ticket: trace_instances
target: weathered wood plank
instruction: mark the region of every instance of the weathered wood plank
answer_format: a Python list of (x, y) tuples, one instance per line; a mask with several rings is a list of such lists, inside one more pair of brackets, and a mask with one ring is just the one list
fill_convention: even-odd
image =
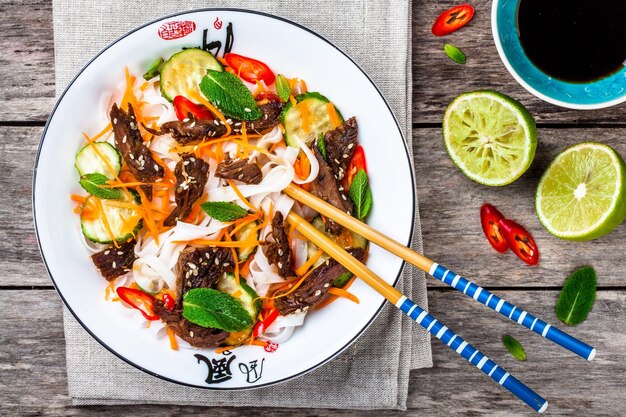
[(52, 2), (48, 0), (3, 0), (0, 5), (0, 13), (4, 18), (0, 20), (0, 68), (0, 99), (3, 103), (3, 110), (0, 116), (0, 121), (41, 121), (46, 120), (54, 101), (54, 64), (52, 14)]
[[(481, 89), (492, 89), (508, 94), (522, 102), (539, 122), (560, 122), (583, 123), (626, 122), (624, 114), (626, 103), (607, 109), (588, 111), (580, 111), (564, 109), (542, 101), (526, 91), (508, 72), (498, 56), (491, 30), (491, 0), (477, 0), (471, 2), (476, 11), (474, 18), (465, 28), (445, 37), (436, 37), (430, 32), (433, 23), (439, 13), (459, 3), (453, 0), (433, 1), (413, 1), (413, 122), (429, 122), (440, 123), (444, 111), (448, 103), (459, 93)], [(443, 50), (443, 43), (451, 43), (462, 49), (467, 56), (467, 63), (463, 65), (456, 64), (447, 57)]]
[[(550, 415), (573, 415), (583, 413), (587, 416), (619, 415), (623, 408), (623, 398), (626, 394), (626, 354), (623, 348), (626, 332), (623, 313), (626, 309), (626, 291), (600, 291), (594, 309), (586, 322), (570, 330), (574, 335), (598, 347), (598, 358), (588, 363), (529, 332), (479, 308), (471, 301), (453, 292), (431, 289), (429, 296), (433, 314), (550, 401)], [(98, 414), (107, 416), (126, 415), (170, 416), (175, 415), (200, 416), (208, 413), (206, 408), (173, 406), (99, 407), (72, 408), (67, 395), (64, 348), (60, 300), (53, 290), (0, 291), (0, 309), (3, 313), (3, 324), (0, 328), (0, 371), (4, 377), (0, 381), (0, 415), (41, 415), (57, 416)], [(412, 371), (408, 405), (410, 409), (405, 415), (447, 416), (452, 415), (474, 416), (483, 415), (530, 415), (534, 413), (437, 341), (433, 341), (434, 369)], [(504, 294), (507, 298), (520, 300), (546, 319), (556, 323), (553, 310), (556, 291), (511, 291)], [(402, 414), (395, 412), (380, 412), (272, 409), (270, 414), (280, 416), (320, 416), (331, 415), (354, 416), (389, 416)], [(506, 352), (499, 339), (504, 333), (513, 334), (526, 348), (528, 359), (525, 363), (518, 362)], [(265, 415), (271, 410), (223, 408), (209, 411), (214, 416)], [(34, 322), (38, 331), (32, 332)], [(597, 333), (601, 324), (602, 334)]]
[[(621, 271), (626, 227), (621, 227), (612, 233), (596, 241), (583, 243), (563, 241), (548, 234), (540, 224), (534, 212), (534, 191), (540, 175), (554, 156), (568, 145), (583, 141), (594, 140), (612, 144), (621, 154), (626, 155), (626, 144), (622, 139), (626, 134), (626, 129), (540, 129), (539, 137), (540, 143), (535, 161), (527, 174), (510, 186), (494, 188), (482, 186), (467, 179), (454, 166), (445, 151), (441, 138), (440, 129), (415, 129), (415, 153), (424, 247), (427, 256), (484, 286), (540, 286), (559, 286), (574, 267), (590, 263), (598, 270), (599, 284), (605, 286), (626, 285), (626, 278)], [(0, 163), (0, 169), (6, 173), (0, 180), (0, 186), (10, 198), (0, 200), (0, 252), (4, 254), (0, 262), (0, 285), (51, 285), (41, 262), (34, 233), (31, 212), (31, 173), (41, 128), (33, 127), (0, 127), (0, 150), (5, 156)], [(539, 267), (531, 268), (519, 261), (510, 253), (501, 255), (492, 250), (482, 233), (479, 221), (479, 207), (485, 202), (490, 202), (500, 208), (505, 215), (525, 225), (537, 240), (542, 255)], [(443, 285), (431, 279), (428, 285)]]
[[(414, 123), (439, 123), (446, 105), (459, 93), (476, 89), (495, 89), (511, 95), (527, 105), (538, 121), (581, 123), (610, 122), (626, 122), (623, 105), (608, 109), (587, 112), (567, 110), (545, 103), (528, 93), (514, 81), (500, 61), (492, 39), (490, 24), (491, 0), (475, 0), (476, 15), (468, 27), (445, 38), (434, 37), (430, 32), (432, 22), (441, 11), (456, 3), (450, 0), (435, 2), (413, 1), (413, 46)], [(0, 117), (0, 121), (42, 121), (46, 119), (54, 101), (54, 62), (51, 0), (31, 0), (25, 1), (5, 0), (0, 6), (0, 12), (11, 17), (0, 22), (0, 46), (3, 52), (0, 62), (4, 70), (0, 73), (0, 97), (6, 105)], [(468, 56), (468, 62), (464, 67), (454, 63), (444, 55), (442, 48), (444, 41), (453, 43), (462, 48)]]

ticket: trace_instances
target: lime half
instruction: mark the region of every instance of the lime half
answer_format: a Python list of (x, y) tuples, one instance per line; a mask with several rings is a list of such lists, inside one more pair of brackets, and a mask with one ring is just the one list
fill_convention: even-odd
[(490, 186), (499, 186), (509, 184), (521, 176), (531, 164), (535, 154), (537, 139), (535, 123), (531, 115), (521, 103), (503, 94), (492, 91), (476, 91), (461, 94), (452, 101), (446, 110), (443, 121), (443, 137), (449, 155), (454, 163), (466, 176), (475, 181)]
[(556, 157), (543, 175), (539, 183), (535, 200), (537, 214), (541, 222), (549, 232), (558, 237), (569, 240), (591, 240), (609, 233), (623, 221), (626, 214), (626, 166), (622, 158), (610, 146), (598, 143), (581, 143), (568, 148)]

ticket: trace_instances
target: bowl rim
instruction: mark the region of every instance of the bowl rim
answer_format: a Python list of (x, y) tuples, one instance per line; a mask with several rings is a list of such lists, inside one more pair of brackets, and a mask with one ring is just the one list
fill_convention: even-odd
[[(122, 41), (130, 35), (152, 24), (168, 19), (184, 15), (206, 12), (232, 12), (256, 15), (280, 21), (292, 25), (313, 35), (339, 52), (344, 56), (363, 74), (380, 97), (391, 115), (402, 140), (411, 178), (411, 197), (413, 214), (410, 227), (408, 241), (405, 245), (410, 247), (415, 236), (415, 221), (417, 197), (413, 159), (398, 119), (381, 91), (364, 69), (348, 54), (328, 39), (305, 26), (283, 17), (251, 9), (215, 7), (216, 8), (198, 8), (186, 10), (162, 16), (135, 27), (111, 42), (94, 55), (89, 61), (85, 63), (67, 85), (57, 99), (48, 117), (41, 134), (33, 169), (32, 192), (31, 198), (33, 221), (38, 248), (47, 272), (57, 293), (68, 310), (85, 331), (105, 349), (124, 362), (143, 372), (159, 379), (179, 385), (214, 391), (248, 391), (280, 384), (300, 377), (326, 364), (335, 358), (349, 347), (364, 333), (379, 316), (388, 300), (383, 299), (380, 305), (369, 321), (343, 346), (327, 358), (305, 370), (284, 378), (259, 385), (240, 387), (220, 387), (208, 385), (199, 385), (180, 381), (164, 376), (140, 366), (116, 351), (95, 335), (79, 317), (66, 300), (59, 288), (52, 274), (43, 251), (38, 229), (35, 200), (37, 175), (40, 156), (47, 131), (54, 116), (65, 95), (82, 74), (97, 58), (114, 45)], [(403, 259), (392, 285), (396, 285), (404, 272), (407, 264)]]
[[(599, 103), (587, 104), (581, 104), (564, 101), (550, 97), (540, 92), (530, 85), (524, 79), (513, 67), (504, 51), (501, 41), (497, 23), (498, 13), (498, 6), (502, 0), (493, 0), (491, 12), (491, 25), (494, 42), (500, 58), (508, 71), (520, 85), (526, 89), (530, 93), (544, 101), (561, 107), (579, 110), (592, 110), (610, 107), (626, 102), (626, 94), (621, 97)], [(514, 0), (517, 4), (521, 0)]]

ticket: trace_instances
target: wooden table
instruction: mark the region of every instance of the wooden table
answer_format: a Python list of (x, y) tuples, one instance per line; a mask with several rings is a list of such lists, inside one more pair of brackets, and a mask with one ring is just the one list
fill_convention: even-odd
[[(586, 243), (565, 242), (549, 235), (540, 224), (533, 209), (533, 197), (538, 179), (552, 157), (569, 145), (590, 140), (609, 143), (626, 156), (626, 105), (598, 111), (572, 111), (544, 103), (521, 88), (504, 68), (497, 55), (490, 29), (490, 0), (473, 0), (477, 13), (469, 27), (445, 39), (462, 48), (469, 58), (465, 66), (455, 64), (442, 53), (443, 40), (430, 35), (430, 25), (438, 12), (452, 5), (453, 1), (414, 0), (413, 125), (418, 188), (425, 254), (555, 324), (554, 306), (558, 292), (567, 275), (578, 266), (589, 264), (597, 268), (599, 289), (595, 306), (587, 321), (571, 330), (572, 334), (594, 345), (599, 350), (595, 362), (586, 362), (506, 320), (430, 279), (429, 302), (431, 311), (550, 401), (549, 415), (618, 415), (626, 410), (626, 277), (623, 273), (626, 225), (601, 239)], [(41, 262), (31, 216), (31, 183), (34, 158), (42, 129), (54, 101), (54, 60), (51, 0), (1, 0), (0, 5), (0, 100), (4, 103), (0, 117), (0, 188), (3, 192), (0, 207), (0, 415), (208, 415), (266, 415), (267, 409), (212, 409), (173, 406), (71, 407), (67, 393), (61, 303)], [(534, 164), (522, 178), (506, 188), (487, 188), (465, 178), (447, 157), (441, 138), (440, 120), (447, 103), (459, 93), (476, 89), (493, 89), (509, 94), (524, 103), (535, 117), (539, 127), (539, 144)], [(533, 415), (525, 406), (437, 341), (433, 341), (434, 368), (412, 372), (407, 414), (440, 416), (457, 415)], [(507, 215), (526, 225), (537, 240), (542, 256), (539, 267), (529, 268), (511, 255), (499, 256), (489, 246), (479, 227), (479, 206), (490, 201)], [(289, 416), (346, 415), (390, 416), (403, 413), (387, 411), (381, 412), (275, 409), (272, 414)], [(528, 359), (525, 363), (514, 360), (499, 342), (505, 332), (518, 338), (527, 349)]]

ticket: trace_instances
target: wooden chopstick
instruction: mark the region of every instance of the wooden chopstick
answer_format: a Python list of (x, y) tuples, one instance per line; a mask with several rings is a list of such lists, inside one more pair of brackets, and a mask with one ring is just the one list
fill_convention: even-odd
[(287, 217), (287, 221), (300, 233), (379, 293), (412, 319), (453, 350), (487, 375), (493, 380), (504, 387), (531, 407), (540, 413), (544, 412), (548, 405), (548, 402), (494, 362), (436, 319), (399, 291), (381, 278), (315, 227), (291, 210)]
[(312, 208), (321, 214), (331, 219), (399, 257), (439, 280), (515, 322), (571, 351), (588, 360), (592, 360), (596, 354), (596, 349), (525, 311), (521, 309), (470, 281), (394, 240), (299, 187), (291, 184), (283, 191), (294, 199)]

